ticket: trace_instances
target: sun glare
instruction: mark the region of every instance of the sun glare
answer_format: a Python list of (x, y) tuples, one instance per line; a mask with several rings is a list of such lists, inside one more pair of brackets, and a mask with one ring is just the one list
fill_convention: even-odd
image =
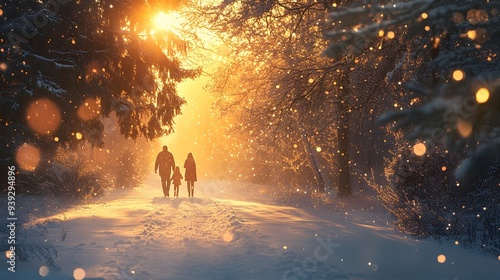
[(181, 24), (185, 21), (182, 17), (182, 16), (175, 12), (163, 13), (165, 12), (161, 12), (154, 16), (153, 21), (154, 25), (157, 30), (161, 30), (174, 32), (180, 30), (181, 28)]

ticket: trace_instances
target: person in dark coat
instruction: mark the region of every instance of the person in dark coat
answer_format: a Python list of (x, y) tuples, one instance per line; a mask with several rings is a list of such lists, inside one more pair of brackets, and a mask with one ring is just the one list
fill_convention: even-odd
[(196, 164), (193, 156), (192, 153), (189, 153), (186, 160), (185, 161), (184, 165), (185, 171), (185, 181), (187, 182), (188, 196), (189, 197), (193, 197), (194, 195), (194, 182), (197, 181)]
[(168, 150), (168, 146), (163, 146), (163, 150), (157, 156), (155, 164), (155, 174), (159, 169), (159, 174), (161, 178), (162, 187), (165, 198), (169, 196), (170, 183), (171, 179), (170, 177), (171, 171), (174, 171), (175, 163), (173, 155)]
[(180, 171), (180, 169), (177, 165), (177, 167), (175, 167), (175, 170), (172, 176), (172, 182), (174, 186), (174, 197), (178, 197), (179, 189), (180, 184), (181, 186), (181, 181), (183, 178), (183, 177)]

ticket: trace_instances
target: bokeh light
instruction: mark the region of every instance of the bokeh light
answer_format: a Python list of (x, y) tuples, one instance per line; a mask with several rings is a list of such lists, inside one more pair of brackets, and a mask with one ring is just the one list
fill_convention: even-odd
[(49, 272), (49, 268), (46, 266), (41, 266), (39, 270), (39, 272), (40, 276), (44, 277), (48, 276)]
[(477, 35), (476, 32), (476, 30), (469, 30), (467, 33), (467, 37), (471, 40), (475, 40)]
[(21, 145), (16, 152), (16, 156), (15, 157), (18, 164), (21, 169), (28, 171), (34, 171), (37, 167), (39, 164), (41, 158), (41, 154), (39, 149), (36, 147), (30, 144), (24, 143), (26, 144)]
[(316, 147), (316, 151), (319, 152), (323, 151), (322, 150), (321, 147)]
[(75, 137), (77, 140), (81, 140), (83, 137), (82, 133), (78, 132), (76, 134), (75, 132)]
[(98, 117), (100, 113), (101, 106), (100, 105), (100, 101), (99, 99), (91, 98), (87, 98), (79, 107), (77, 113), (78, 117), (82, 120), (85, 121), (89, 121), (94, 119)]
[(393, 31), (389, 31), (387, 34), (387, 36), (390, 40), (391, 39), (395, 38), (395, 33)]
[(234, 234), (232, 233), (228, 230), (229, 231), (227, 231), (223, 234), (223, 238), (224, 242), (229, 243), (234, 240)]
[(42, 134), (52, 134), (59, 126), (61, 122), (61, 114), (59, 109), (57, 105), (53, 102), (48, 99), (38, 99), (29, 105), (27, 110), (26, 119), (29, 127), (37, 133)]
[(1, 62), (0, 65), (0, 70), (2, 71), (6, 71), (7, 69), (7, 64), (3, 62)]
[(454, 80), (459, 81), (463, 80), (465, 76), (465, 73), (461, 70), (455, 70), (452, 75)]
[(442, 263), (446, 262), (446, 256), (442, 254), (437, 257), (437, 261), (440, 263)]
[(464, 15), (460, 13), (454, 13), (453, 15), (453, 19), (452, 19), (454, 23), (458, 25), (458, 24), (462, 24), (463, 23), (465, 19), (464, 20)]
[(426, 152), (426, 147), (424, 143), (418, 143), (413, 146), (413, 151), (415, 155), (420, 156), (424, 155)]
[(75, 269), (73, 273), (73, 278), (74, 276), (75, 280), (80, 280), (84, 279), (86, 274), (84, 269), (80, 268), (76, 268), (78, 269)]
[(476, 101), (479, 103), (484, 103), (488, 101), (490, 94), (489, 90), (485, 88), (480, 88), (476, 93)]
[(471, 122), (467, 121), (459, 120), (457, 123), (457, 129), (460, 134), (463, 138), (467, 138), (468, 137), (472, 134), (473, 130), (473, 126)]

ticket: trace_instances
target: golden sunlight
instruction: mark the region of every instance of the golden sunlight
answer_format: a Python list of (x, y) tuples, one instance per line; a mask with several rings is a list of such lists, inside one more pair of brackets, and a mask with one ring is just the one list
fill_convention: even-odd
[(161, 30), (175, 32), (181, 29), (181, 24), (186, 21), (185, 20), (181, 15), (176, 12), (169, 12), (167, 13), (161, 12), (154, 16), (153, 18), (153, 22), (154, 26), (157, 30)]

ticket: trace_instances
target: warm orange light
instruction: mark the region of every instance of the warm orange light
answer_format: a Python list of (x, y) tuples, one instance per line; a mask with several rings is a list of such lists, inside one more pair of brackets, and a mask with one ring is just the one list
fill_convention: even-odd
[(473, 131), (473, 127), (471, 122), (462, 120), (459, 120), (457, 123), (457, 129), (461, 136), (465, 138), (469, 137), (472, 133)]
[(233, 232), (232, 234), (229, 230), (225, 232), (223, 236), (223, 240), (227, 243), (230, 243), (232, 240), (233, 242), (234, 236)]
[(39, 268), (39, 272), (40, 276), (44, 277), (48, 276), (49, 272), (49, 268), (46, 266), (42, 266)]
[(101, 108), (99, 99), (91, 98), (87, 98), (79, 107), (77, 113), (78, 117), (82, 120), (85, 121), (89, 121), (94, 119), (97, 118), (100, 113), (100, 108)]
[(465, 73), (461, 70), (455, 70), (453, 73), (453, 79), (457, 81), (461, 81), (465, 77)]
[(39, 164), (41, 158), (41, 154), (39, 149), (36, 147), (32, 145), (28, 144), (23, 144), (23, 145), (19, 147), (16, 153), (16, 160), (20, 168), (27, 171), (34, 171), (37, 167)]
[(418, 143), (413, 146), (413, 151), (415, 155), (420, 156), (424, 155), (426, 152), (426, 147), (424, 143)]
[(153, 23), (156, 29), (160, 30), (171, 31), (173, 32), (177, 30), (181, 29), (181, 23), (185, 21), (178, 13), (174, 12), (164, 13), (165, 12), (161, 12), (154, 16), (153, 19)]
[(476, 93), (476, 101), (479, 103), (486, 103), (490, 96), (490, 93), (488, 89), (486, 88), (480, 88)]
[(446, 256), (444, 255), (439, 255), (437, 258), (438, 262), (440, 263), (444, 263), (446, 260)]
[(476, 30), (469, 30), (467, 33), (467, 37), (471, 40), (475, 40), (477, 35), (477, 34)]
[(86, 275), (85, 270), (81, 268), (76, 268), (78, 269), (75, 269), (73, 273), (73, 278), (74, 276), (75, 280), (82, 280), (84, 279)]
[(31, 129), (40, 134), (52, 134), (59, 126), (61, 122), (61, 115), (60, 111), (58, 107), (55, 103), (48, 99), (39, 99), (30, 104), (27, 109), (26, 120)]

